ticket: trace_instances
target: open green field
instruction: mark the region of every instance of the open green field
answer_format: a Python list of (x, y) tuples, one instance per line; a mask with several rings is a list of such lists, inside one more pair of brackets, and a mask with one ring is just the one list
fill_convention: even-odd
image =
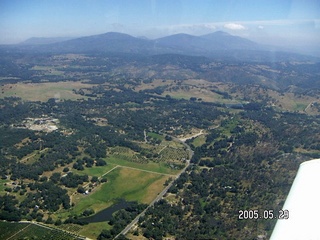
[(107, 222), (98, 222), (96, 223), (91, 223), (87, 225), (81, 226), (82, 227), (78, 234), (85, 236), (91, 239), (95, 239), (98, 237), (102, 230), (106, 229), (109, 230), (112, 228)]
[(114, 167), (116, 166), (112, 164), (108, 164), (105, 166), (95, 166), (91, 168), (87, 168), (87, 166), (84, 170), (80, 171), (75, 169), (72, 169), (72, 172), (76, 174), (82, 175), (87, 174), (89, 176), (95, 176), (99, 177), (101, 176), (110, 170)]
[(78, 100), (76, 99), (86, 98), (86, 97), (75, 93), (71, 90), (76, 89), (92, 87), (93, 85), (83, 83), (79, 82), (74, 82), (70, 81), (68, 82), (58, 82), (52, 83), (54, 82), (36, 83), (26, 83), (8, 84), (1, 86), (0, 98), (8, 97), (13, 96), (22, 98), (23, 100), (34, 101), (46, 101), (51, 98), (63, 99)]
[(199, 99), (206, 102), (215, 102), (227, 104), (236, 103), (240, 102), (238, 101), (224, 98), (221, 94), (216, 93), (206, 89), (206, 88), (191, 87), (190, 89), (181, 89), (174, 91), (164, 91), (162, 95), (163, 96), (169, 95), (173, 98), (180, 99), (184, 99), (189, 100), (191, 97)]
[(42, 74), (47, 75), (60, 75), (64, 74), (64, 72), (56, 69), (54, 67), (50, 66), (43, 66), (37, 65), (33, 67), (32, 66), (31, 70), (40, 71), (42, 71)]
[(231, 130), (233, 130), (238, 124), (239, 126), (239, 122), (237, 118), (233, 118), (227, 122), (222, 128), (222, 134), (226, 135), (227, 136), (231, 136)]
[(164, 138), (162, 135), (152, 132), (148, 132), (147, 135), (152, 138), (157, 139), (162, 141)]
[(67, 214), (80, 214), (88, 208), (92, 208), (97, 212), (105, 208), (110, 206), (116, 202), (116, 200), (121, 198), (130, 201), (137, 201), (143, 203), (150, 203), (157, 195), (163, 189), (163, 185), (169, 176), (160, 175), (133, 169), (123, 168), (120, 167), (115, 169), (106, 175), (108, 182), (101, 185), (89, 195), (84, 195), (78, 194), (74, 196), (75, 207)]
[(202, 146), (206, 141), (206, 137), (205, 135), (201, 135), (197, 137), (193, 140), (192, 144), (196, 147)]
[(285, 96), (280, 96), (277, 98), (276, 98), (279, 102), (278, 106), (281, 106), (281, 108), (292, 111), (298, 111), (303, 112), (310, 102), (313, 102), (314, 100), (313, 98), (303, 97), (294, 96), (293, 94), (289, 93), (285, 94), (283, 95)]
[(85, 236), (90, 239), (97, 239), (102, 230), (108, 230), (112, 229), (112, 226), (110, 225), (105, 221), (106, 222), (100, 222), (92, 223), (85, 225), (82, 226), (74, 224), (63, 224), (59, 226), (59, 229), (65, 230), (79, 235)]
[(205, 89), (202, 89), (198, 88), (196, 89), (184, 90), (180, 89), (176, 91), (165, 91), (162, 95), (164, 96), (169, 95), (173, 98), (180, 99), (190, 99), (191, 97), (200, 98), (204, 101), (209, 102), (223, 102), (227, 101), (223, 99), (221, 95), (211, 92)]
[(293, 110), (298, 111), (304, 111), (308, 105), (310, 103), (306, 103), (296, 102), (295, 106), (294, 106)]
[(0, 179), (0, 192), (2, 193), (6, 187), (4, 184), (10, 181), (7, 179)]
[(138, 169), (150, 171), (163, 174), (168, 174), (175, 175), (179, 173), (179, 170), (172, 169), (167, 166), (165, 162), (161, 162), (157, 163), (153, 162), (146, 163), (148, 164), (132, 162), (124, 160), (121, 156), (115, 155), (111, 155), (105, 160), (110, 164), (119, 165), (121, 166), (125, 166)]

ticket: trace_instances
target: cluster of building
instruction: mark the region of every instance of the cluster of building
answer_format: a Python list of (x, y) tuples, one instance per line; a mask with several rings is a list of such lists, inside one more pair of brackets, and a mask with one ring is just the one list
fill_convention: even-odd
[(51, 117), (41, 117), (39, 118), (26, 118), (21, 124), (17, 124), (13, 125), (13, 127), (20, 128), (31, 129), (29, 130), (38, 131), (51, 132), (56, 130), (58, 129), (57, 125), (59, 122), (59, 120)]

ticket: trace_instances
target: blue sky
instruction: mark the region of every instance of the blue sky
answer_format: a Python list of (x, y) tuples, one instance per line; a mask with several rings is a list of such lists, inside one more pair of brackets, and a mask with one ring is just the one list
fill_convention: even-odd
[(31, 37), (76, 37), (103, 33), (111, 31), (123, 32), (136, 36), (143, 36), (154, 38), (182, 32), (195, 35), (199, 35), (221, 30), (262, 43), (276, 45), (304, 47), (304, 45), (316, 47), (320, 44), (320, 0), (314, 0), (190, 0), (0, 0), (0, 44), (7, 43), (17, 43)]

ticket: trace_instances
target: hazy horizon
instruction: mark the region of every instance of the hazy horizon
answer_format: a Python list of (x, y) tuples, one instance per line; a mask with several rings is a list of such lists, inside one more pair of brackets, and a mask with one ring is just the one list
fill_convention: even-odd
[(0, 44), (16, 44), (33, 37), (70, 37), (74, 38), (111, 32), (120, 32), (129, 34), (136, 37), (143, 36), (152, 39), (179, 33), (185, 33), (195, 35), (200, 35), (220, 31), (224, 31), (230, 34), (246, 38), (258, 43), (303, 50), (307, 52), (319, 52), (320, 34), (320, 2), (316, 0), (301, 1), (295, 0), (286, 0), (282, 1), (272, 0), (268, 1), (242, 0), (236, 1), (232, 0), (218, 1), (203, 0), (199, 1), (186, 0), (182, 1), (156, 0), (144, 0), (136, 1), (124, 0), (120, 1), (110, 0), (101, 1), (95, 0), (44, 1), (38, 0), (21, 1), (15, 0), (1, 0), (0, 5)]

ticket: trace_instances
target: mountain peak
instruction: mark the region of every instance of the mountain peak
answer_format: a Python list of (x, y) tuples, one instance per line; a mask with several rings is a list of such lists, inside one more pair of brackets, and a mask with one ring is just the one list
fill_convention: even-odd
[(226, 32), (222, 31), (217, 31), (215, 32), (211, 33), (200, 36), (201, 37), (207, 38), (210, 37), (236, 37)]
[(156, 39), (156, 41), (161, 41), (169, 39), (169, 40), (174, 39), (188, 39), (197, 38), (196, 36), (184, 33), (179, 33), (171, 35)]
[(228, 33), (223, 31), (217, 31), (211, 34), (226, 36), (230, 36), (232, 35)]
[(130, 39), (134, 39), (134, 37), (128, 34), (117, 32), (109, 32), (105, 33), (96, 35), (83, 37), (84, 38), (89, 38), (102, 39), (115, 40)]

